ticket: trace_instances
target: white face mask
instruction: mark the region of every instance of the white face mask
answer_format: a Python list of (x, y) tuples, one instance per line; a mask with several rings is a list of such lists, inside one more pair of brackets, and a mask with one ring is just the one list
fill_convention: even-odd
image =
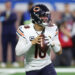
[(43, 26), (48, 26), (49, 23), (42, 23)]
[[(46, 17), (41, 17), (41, 20), (43, 20), (42, 24), (40, 25), (44, 26), (48, 26), (49, 25), (48, 20), (48, 18)], [(44, 18), (45, 18), (45, 19), (44, 20)]]
[(44, 23), (40, 24), (41, 26), (45, 27), (49, 25), (49, 23)]

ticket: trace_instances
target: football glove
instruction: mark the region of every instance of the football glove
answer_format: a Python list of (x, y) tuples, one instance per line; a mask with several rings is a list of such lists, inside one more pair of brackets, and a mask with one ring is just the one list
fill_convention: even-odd
[(45, 43), (47, 43), (47, 46), (54, 46), (54, 42), (52, 41), (50, 37), (45, 37)]

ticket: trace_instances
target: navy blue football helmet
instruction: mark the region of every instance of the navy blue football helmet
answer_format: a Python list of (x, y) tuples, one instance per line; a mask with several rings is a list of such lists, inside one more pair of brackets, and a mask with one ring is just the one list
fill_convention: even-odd
[(31, 14), (32, 21), (34, 24), (38, 24), (43, 26), (47, 26), (51, 20), (51, 14), (48, 8), (46, 8), (48, 7), (42, 4), (36, 4), (38, 5), (34, 5), (31, 10), (30, 12)]

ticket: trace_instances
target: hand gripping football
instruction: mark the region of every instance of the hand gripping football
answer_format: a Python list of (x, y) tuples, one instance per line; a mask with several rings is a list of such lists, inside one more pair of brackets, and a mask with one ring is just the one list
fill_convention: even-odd
[(41, 40), (39, 47), (40, 45), (40, 49), (42, 52), (46, 52), (48, 49), (47, 43), (45, 41), (45, 36), (42, 34), (39, 36), (42, 37)]

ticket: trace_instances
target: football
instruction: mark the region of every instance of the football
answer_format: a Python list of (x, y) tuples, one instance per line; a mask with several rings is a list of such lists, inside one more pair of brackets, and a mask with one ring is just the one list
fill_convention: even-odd
[(42, 52), (46, 52), (48, 49), (47, 43), (45, 41), (45, 36), (42, 34), (39, 36), (43, 38), (41, 38), (40, 48)]

